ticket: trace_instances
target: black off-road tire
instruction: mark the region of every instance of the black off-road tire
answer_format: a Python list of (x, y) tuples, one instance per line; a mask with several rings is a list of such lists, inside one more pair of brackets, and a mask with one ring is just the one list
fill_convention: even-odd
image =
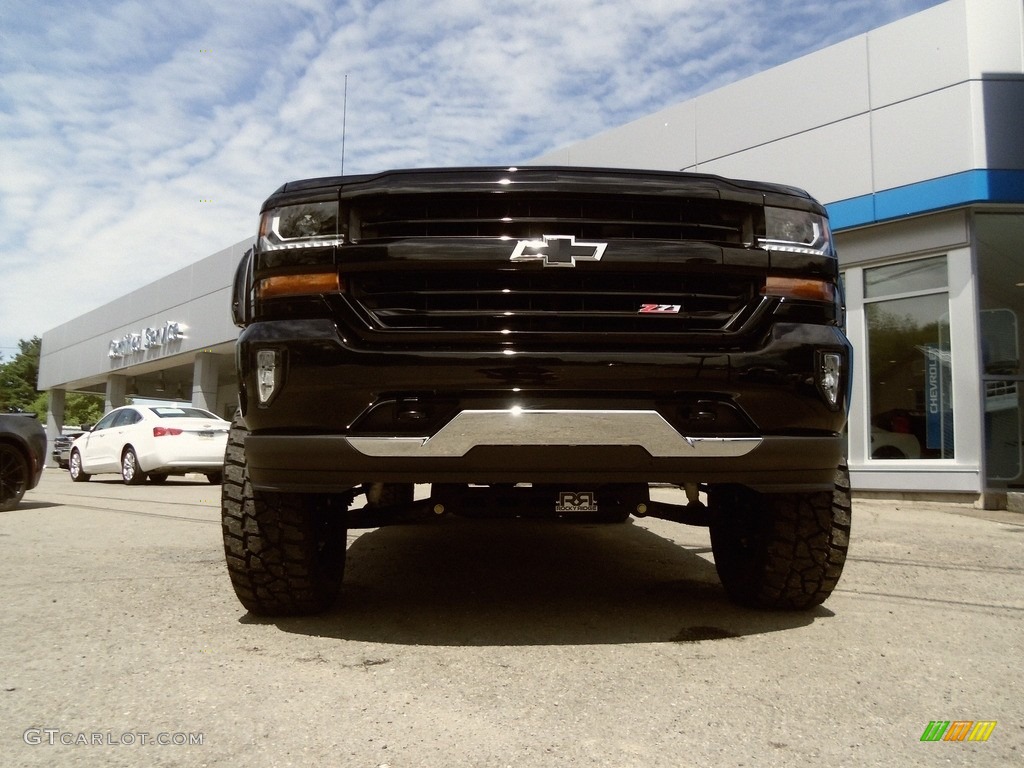
[(228, 573), (237, 597), (245, 608), (255, 614), (267, 616), (298, 615), (318, 613), (330, 607), (338, 595), (344, 571), (346, 552), (345, 515), (348, 499), (317, 494), (269, 493), (254, 490), (249, 480), (244, 450), (245, 427), (236, 415), (228, 439), (222, 488), (222, 529)]
[(837, 470), (834, 491), (798, 494), (758, 494), (738, 486), (712, 488), (710, 496), (712, 518), (710, 530), (715, 565), (726, 592), (735, 603), (750, 607), (789, 610), (808, 609), (820, 604), (829, 597), (839, 581), (847, 555), (851, 525), (851, 498), (848, 468), (844, 462)]
[(71, 479), (75, 482), (87, 482), (91, 476), (83, 471), (81, 456), (79, 451), (75, 450), (70, 454), (69, 461), (69, 472)]
[(20, 502), (26, 492), (29, 481), (29, 467), (28, 462), (23, 452), (13, 445), (6, 443), (0, 443), (0, 512), (12, 509)]

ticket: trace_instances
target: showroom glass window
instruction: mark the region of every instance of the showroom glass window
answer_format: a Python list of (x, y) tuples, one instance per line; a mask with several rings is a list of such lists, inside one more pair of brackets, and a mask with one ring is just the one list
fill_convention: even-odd
[(984, 404), (984, 422), (986, 474), (989, 487), (1008, 488), (1023, 486), (1022, 455), (1021, 395), (1024, 390), (1024, 372), (1021, 359), (1021, 321), (1024, 316), (1024, 216), (1017, 214), (977, 214), (974, 221), (974, 237), (979, 283), (979, 294), (982, 380)]
[(954, 434), (947, 269), (945, 256), (937, 256), (864, 270), (865, 315), (867, 324), (871, 459), (948, 459), (954, 457)]

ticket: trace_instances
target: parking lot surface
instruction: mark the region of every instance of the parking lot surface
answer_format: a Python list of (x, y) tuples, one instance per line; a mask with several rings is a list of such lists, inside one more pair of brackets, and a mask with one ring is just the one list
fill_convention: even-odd
[[(855, 500), (851, 556), (839, 588), (823, 606), (802, 614), (743, 610), (728, 603), (716, 578), (707, 531), (652, 519), (615, 525), (449, 519), (428, 526), (350, 532), (347, 580), (336, 608), (320, 617), (267, 620), (249, 615), (234, 598), (222, 558), (218, 489), (199, 475), (134, 487), (101, 478), (74, 485), (65, 472), (50, 468), (17, 509), (0, 515), (0, 578), (4, 593), (0, 641), (0, 763), (6, 766), (277, 766), (456, 767), (644, 766), (1024, 766), (1024, 516), (939, 504)], [(996, 722), (986, 741), (920, 741), (932, 721)]]

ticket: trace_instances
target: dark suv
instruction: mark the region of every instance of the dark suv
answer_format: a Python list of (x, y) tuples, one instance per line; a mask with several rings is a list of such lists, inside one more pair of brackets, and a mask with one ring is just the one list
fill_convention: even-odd
[(20, 502), (26, 491), (35, 488), (40, 481), (44, 466), (47, 441), (45, 430), (34, 414), (17, 413), (13, 414), (0, 414), (0, 511), (10, 510)]
[[(222, 525), (230, 577), (245, 608), (263, 614), (314, 612), (332, 604), (341, 583), (347, 528), (418, 521), (450, 513), (482, 516), (535, 514), (611, 522), (647, 515), (710, 527), (716, 566), (729, 596), (746, 605), (801, 609), (821, 603), (835, 587), (845, 560), (851, 512), (843, 440), (851, 366), (835, 255), (825, 209), (803, 191), (788, 187), (685, 173), (556, 167), (416, 170), (289, 182), (264, 202), (257, 241), (238, 266), (233, 294), (241, 409), (228, 442)], [(675, 506), (650, 499), (653, 483), (680, 486), (689, 503)], [(414, 501), (413, 484), (431, 484), (430, 498)]]

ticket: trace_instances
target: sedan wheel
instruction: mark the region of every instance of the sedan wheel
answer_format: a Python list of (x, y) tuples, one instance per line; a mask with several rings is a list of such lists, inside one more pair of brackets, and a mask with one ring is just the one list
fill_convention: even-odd
[(90, 475), (84, 472), (82, 466), (81, 454), (76, 450), (71, 453), (69, 461), (69, 471), (71, 478), (74, 482), (84, 482), (90, 480)]
[(129, 485), (136, 485), (145, 482), (147, 474), (140, 469), (136, 455), (133, 449), (129, 447), (125, 451), (122, 458), (121, 472), (124, 484)]

